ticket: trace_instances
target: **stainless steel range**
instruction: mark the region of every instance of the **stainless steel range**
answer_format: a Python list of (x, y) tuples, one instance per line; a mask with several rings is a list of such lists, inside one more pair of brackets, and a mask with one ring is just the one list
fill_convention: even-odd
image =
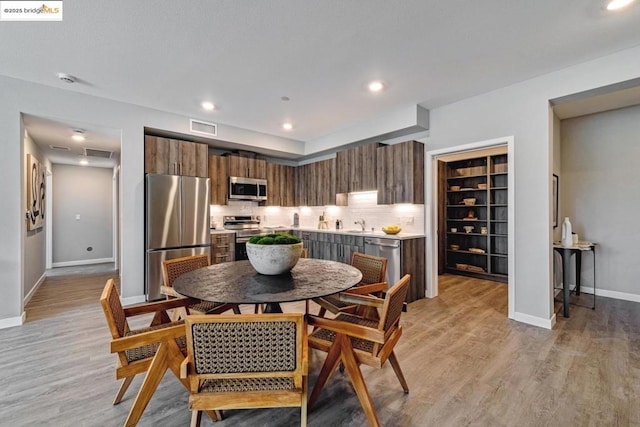
[(252, 236), (260, 234), (263, 232), (260, 228), (260, 216), (223, 216), (223, 222), (224, 228), (228, 230), (233, 230), (236, 232), (235, 251), (235, 260), (247, 260), (246, 243)]

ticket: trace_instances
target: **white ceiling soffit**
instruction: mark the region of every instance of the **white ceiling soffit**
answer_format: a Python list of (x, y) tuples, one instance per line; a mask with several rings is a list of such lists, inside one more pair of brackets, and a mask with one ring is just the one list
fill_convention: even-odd
[(640, 105), (640, 78), (622, 82), (569, 96), (551, 100), (554, 112), (561, 120), (591, 114), (637, 105)]
[[(85, 158), (89, 162), (88, 166), (103, 167), (111, 168), (119, 164), (119, 154), (121, 150), (121, 130), (74, 121), (44, 118), (28, 114), (22, 114), (24, 127), (31, 138), (39, 147), (43, 154), (47, 156), (52, 163), (78, 165), (81, 159)], [(71, 137), (76, 129), (82, 130), (86, 141), (80, 142), (72, 140)], [(88, 150), (90, 154), (84, 152)]]
[[(421, 105), (428, 110), (640, 44), (640, 2), (616, 13), (604, 11), (605, 0), (562, 1), (554, 0), (518, 1), (491, 0), (475, 1), (441, 1), (407, 0), (399, 2), (383, 0), (317, 1), (284, 0), (270, 1), (191, 0), (188, 5), (170, 0), (115, 2), (87, 0), (65, 3), (64, 21), (56, 24), (32, 22), (0, 24), (0, 75), (70, 90), (301, 141), (315, 141), (360, 122), (404, 106)], [(366, 87), (371, 80), (384, 80), (385, 91), (373, 94)], [(63, 83), (55, 76), (62, 71), (80, 79), (74, 84)], [(218, 107), (209, 113), (202, 110), (201, 102), (208, 99)], [(289, 119), (295, 127), (291, 131), (282, 130), (282, 122)]]

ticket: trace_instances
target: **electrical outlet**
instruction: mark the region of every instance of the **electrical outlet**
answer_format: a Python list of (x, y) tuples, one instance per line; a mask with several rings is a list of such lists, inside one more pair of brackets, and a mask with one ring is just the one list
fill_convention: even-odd
[(80, 214), (76, 214), (75, 217), (76, 220), (80, 220), (81, 217)]
[(410, 217), (405, 217), (405, 222), (404, 220), (405, 225), (413, 225), (414, 223), (414, 217), (412, 216)]

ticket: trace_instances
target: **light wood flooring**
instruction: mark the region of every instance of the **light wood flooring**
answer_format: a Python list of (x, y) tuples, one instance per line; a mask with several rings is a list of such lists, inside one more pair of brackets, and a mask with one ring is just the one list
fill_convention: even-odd
[[(453, 276), (441, 276), (439, 298), (415, 301), (403, 315), (404, 334), (397, 348), (397, 354), (411, 389), (410, 395), (404, 394), (389, 365), (380, 370), (363, 367), (363, 373), (382, 425), (391, 426), (640, 426), (640, 304), (599, 297), (597, 311), (572, 306), (570, 319), (559, 318), (555, 330), (549, 331), (508, 320), (506, 285), (482, 280)], [(0, 331), (0, 426), (119, 426), (123, 424), (142, 379), (136, 379), (121, 404), (111, 405), (118, 386), (114, 376), (115, 356), (109, 353), (109, 333), (98, 303), (99, 294), (108, 275), (47, 279), (27, 307), (27, 321), (25, 325)], [(365, 426), (366, 420), (346, 375), (336, 372), (321, 395), (318, 405), (309, 415), (309, 426)], [(188, 426), (187, 390), (168, 372), (145, 412), (139, 426)], [(215, 426), (299, 426), (299, 413), (297, 409), (227, 410), (225, 419)], [(312, 350), (310, 364), (310, 388), (314, 383), (325, 355)], [(298, 305), (285, 305), (285, 312), (301, 309)], [(208, 418), (203, 425), (214, 425)]]

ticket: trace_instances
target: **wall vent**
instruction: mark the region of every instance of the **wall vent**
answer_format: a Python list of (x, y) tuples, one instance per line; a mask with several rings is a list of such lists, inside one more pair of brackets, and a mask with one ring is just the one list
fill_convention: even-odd
[(213, 136), (217, 136), (217, 124), (202, 121), (194, 119), (190, 119), (190, 128), (191, 132), (199, 133), (204, 135)]
[(69, 147), (54, 145), (49, 145), (50, 148), (54, 150), (63, 151), (70, 151), (70, 149)]
[(102, 150), (98, 149), (84, 148), (84, 152), (85, 156), (90, 157), (97, 157), (101, 158), (110, 159), (112, 156), (112, 151)]

